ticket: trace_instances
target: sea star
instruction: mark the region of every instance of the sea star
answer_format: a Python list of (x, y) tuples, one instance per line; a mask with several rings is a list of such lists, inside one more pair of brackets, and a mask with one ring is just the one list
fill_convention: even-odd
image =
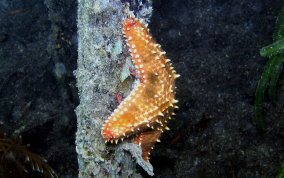
[(174, 115), (174, 109), (178, 107), (174, 104), (178, 102), (174, 97), (175, 91), (175, 79), (179, 76), (172, 67), (170, 60), (165, 57), (165, 52), (161, 49), (160, 45), (155, 43), (150, 34), (147, 25), (143, 24), (140, 20), (131, 17), (124, 20), (123, 25), (123, 30), (132, 58), (134, 64), (139, 78), (134, 88), (131, 92), (105, 122), (102, 128), (102, 136), (107, 141), (118, 143), (118, 140), (133, 135), (133, 142), (141, 145), (143, 159), (147, 161), (149, 160), (148, 155), (155, 142), (158, 141), (161, 134), (164, 130), (169, 130), (167, 123), (168, 119), (171, 119), (171, 115)]

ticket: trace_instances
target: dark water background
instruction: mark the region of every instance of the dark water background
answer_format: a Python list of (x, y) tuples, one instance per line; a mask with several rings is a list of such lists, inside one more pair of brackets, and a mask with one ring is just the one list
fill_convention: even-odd
[[(278, 100), (277, 105), (272, 105), (268, 99), (265, 103), (265, 123), (268, 132), (262, 132), (257, 129), (255, 124), (254, 103), (254, 95), (257, 83), (260, 78), (266, 59), (259, 56), (259, 49), (271, 43), (276, 18), (280, 9), (284, 2), (280, 0), (234, 0), (230, 1), (220, 0), (177, 0), (173, 1), (157, 0), (154, 3), (154, 10), (150, 25), (150, 30), (157, 41), (167, 53), (181, 77), (177, 82), (177, 97), (180, 102), (180, 109), (177, 113), (176, 118), (170, 125), (171, 131), (165, 133), (151, 154), (151, 161), (154, 166), (156, 177), (246, 177), (250, 178), (267, 177), (275, 177), (284, 159), (284, 108), (284, 87), (280, 85), (277, 92)], [(30, 144), (29, 150), (42, 155), (61, 177), (77, 177), (78, 168), (75, 147), (76, 118), (74, 110), (78, 102), (76, 82), (72, 71), (76, 69), (77, 49), (76, 20), (77, 5), (75, 0), (0, 0), (0, 123), (2, 128), (8, 135), (21, 134), (23, 138), (23, 144)]]

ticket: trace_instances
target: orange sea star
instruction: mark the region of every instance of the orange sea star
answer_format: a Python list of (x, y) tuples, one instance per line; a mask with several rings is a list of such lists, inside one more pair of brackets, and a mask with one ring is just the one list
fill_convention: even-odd
[(148, 161), (148, 155), (154, 144), (159, 138), (164, 129), (168, 130), (167, 122), (174, 114), (173, 110), (178, 107), (174, 104), (178, 102), (174, 97), (176, 87), (174, 81), (179, 76), (172, 67), (170, 60), (165, 57), (165, 53), (158, 43), (157, 45), (150, 35), (146, 25), (139, 20), (131, 17), (124, 20), (123, 25), (123, 31), (130, 50), (133, 62), (135, 65), (139, 79), (135, 87), (131, 92), (105, 122), (102, 128), (102, 136), (106, 141), (115, 142), (127, 136), (134, 135), (133, 142), (141, 145), (142, 151), (142, 156), (144, 160)]

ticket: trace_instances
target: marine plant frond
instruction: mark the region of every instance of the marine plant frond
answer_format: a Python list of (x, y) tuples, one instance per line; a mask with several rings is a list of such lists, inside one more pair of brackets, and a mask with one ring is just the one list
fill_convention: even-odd
[(262, 48), (260, 51), (260, 55), (264, 57), (270, 57), (275, 55), (282, 54), (284, 53), (284, 39), (281, 39), (267, 46)]
[(284, 162), (283, 162), (279, 172), (277, 176), (275, 177), (278, 178), (284, 178)]
[(273, 42), (272, 44), (265, 47), (260, 50), (260, 55), (264, 57), (269, 57), (268, 61), (265, 66), (260, 80), (259, 80), (255, 95), (255, 100), (256, 122), (259, 129), (265, 130), (265, 126), (264, 124), (262, 111), (264, 99), (264, 94), (267, 89), (268, 89), (268, 95), (270, 100), (275, 104), (276, 104), (276, 90), (277, 84), (283, 68), (284, 58), (284, 5), (281, 10), (277, 19), (275, 31), (273, 37)]
[(280, 40), (284, 38), (284, 6), (283, 6), (280, 11), (278, 17), (276, 21), (276, 25), (274, 34), (273, 35), (273, 41), (275, 41)]
[(47, 164), (45, 159), (38, 155), (34, 153), (28, 151), (27, 148), (29, 146), (23, 145), (21, 143), (21, 137), (9, 138), (3, 135), (0, 139), (0, 169), (4, 170), (3, 171), (6, 178), (10, 176), (5, 174), (16, 174), (22, 177), (30, 177), (29, 174), (35, 171), (39, 173), (43, 174), (43, 177), (50, 178), (54, 178), (58, 177), (57, 175), (51, 167)]
[(27, 151), (26, 152), (26, 158), (30, 165), (32, 169), (40, 172), (46, 176), (49, 177), (58, 177), (57, 175), (51, 167), (46, 163), (48, 161), (46, 160), (40, 156), (34, 153)]

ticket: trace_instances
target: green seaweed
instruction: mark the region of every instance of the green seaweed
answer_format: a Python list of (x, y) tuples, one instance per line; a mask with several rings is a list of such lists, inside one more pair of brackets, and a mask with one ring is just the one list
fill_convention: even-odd
[(277, 178), (284, 178), (284, 163), (282, 163), (282, 165), (278, 174), (276, 177)]
[(276, 22), (276, 26), (275, 31), (273, 35), (273, 43), (265, 47), (260, 50), (260, 55), (264, 57), (269, 57), (268, 61), (265, 66), (260, 80), (259, 80), (255, 95), (255, 103), (256, 121), (257, 127), (262, 130), (265, 130), (265, 126), (262, 113), (264, 97), (264, 94), (267, 88), (268, 90), (268, 95), (270, 100), (276, 105), (276, 89), (279, 78), (283, 68), (284, 56), (284, 5), (280, 11), (280, 12)]
[(282, 9), (280, 11), (276, 22), (275, 31), (273, 35), (273, 41), (275, 41), (280, 40), (284, 38), (284, 7), (282, 7)]
[(284, 39), (279, 39), (281, 40), (278, 40), (270, 45), (267, 46), (262, 48), (260, 51), (260, 55), (264, 57), (270, 57), (274, 55), (281, 54), (283, 54), (284, 52)]

